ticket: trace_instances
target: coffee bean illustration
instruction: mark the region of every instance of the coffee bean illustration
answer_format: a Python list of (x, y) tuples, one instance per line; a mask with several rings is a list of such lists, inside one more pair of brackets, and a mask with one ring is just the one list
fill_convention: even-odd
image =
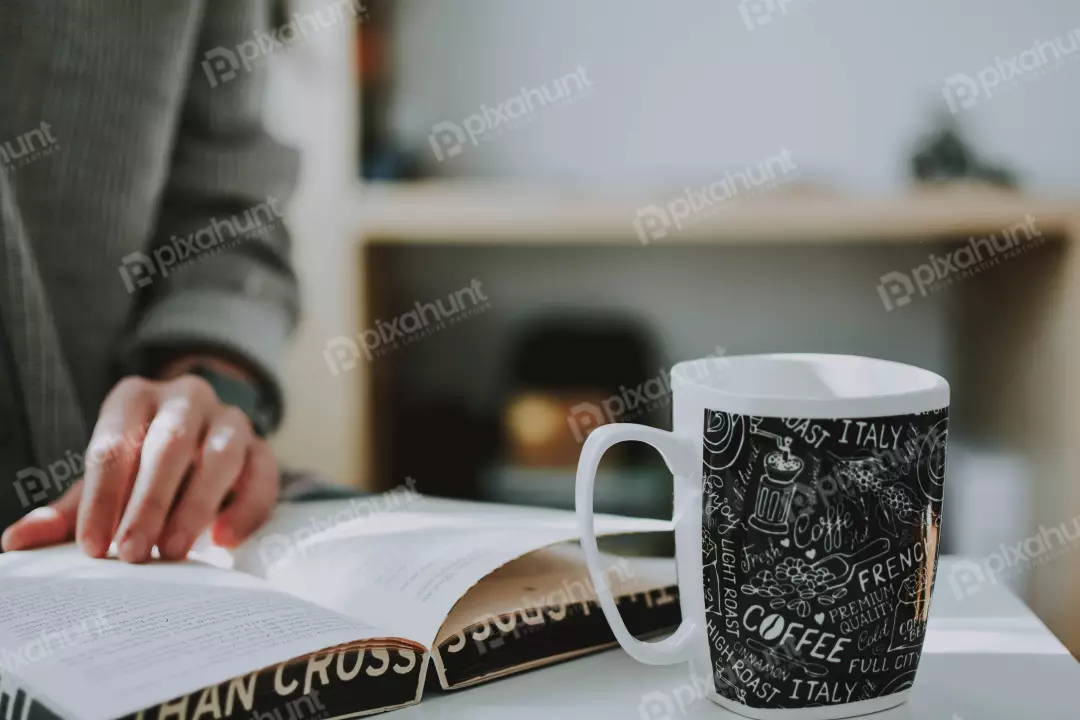
[(785, 622), (781, 616), (776, 613), (765, 618), (760, 625), (759, 631), (762, 637), (767, 640), (773, 640), (777, 638), (782, 634), (785, 624)]

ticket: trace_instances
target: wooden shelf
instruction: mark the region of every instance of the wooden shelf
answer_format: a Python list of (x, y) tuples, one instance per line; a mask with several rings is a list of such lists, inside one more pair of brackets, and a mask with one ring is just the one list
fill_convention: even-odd
[[(1031, 213), (1044, 234), (1062, 237), (1080, 214), (1080, 198), (1038, 198), (1013, 192), (967, 187), (918, 190), (899, 196), (856, 198), (780, 189), (759, 197), (736, 200), (699, 212), (651, 244), (715, 244), (757, 242), (902, 243), (918, 238), (986, 235), (1020, 223)], [(607, 193), (545, 187), (496, 186), (456, 182), (429, 182), (405, 185), (359, 185), (348, 212), (355, 236), (380, 243), (529, 244), (640, 243), (634, 223), (639, 209), (651, 203), (662, 207), (683, 193), (678, 190), (622, 190)]]

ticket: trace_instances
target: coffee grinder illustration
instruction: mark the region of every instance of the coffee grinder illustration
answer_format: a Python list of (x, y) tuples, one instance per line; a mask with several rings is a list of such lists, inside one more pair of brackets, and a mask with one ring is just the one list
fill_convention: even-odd
[(766, 454), (764, 460), (764, 472), (759, 481), (758, 491), (753, 513), (748, 522), (751, 527), (768, 534), (783, 535), (789, 532), (788, 520), (795, 489), (794, 481), (804, 468), (804, 462), (790, 452), (791, 439), (760, 430), (760, 418), (755, 418), (751, 423), (751, 432), (756, 435), (769, 437), (775, 440), (779, 449)]

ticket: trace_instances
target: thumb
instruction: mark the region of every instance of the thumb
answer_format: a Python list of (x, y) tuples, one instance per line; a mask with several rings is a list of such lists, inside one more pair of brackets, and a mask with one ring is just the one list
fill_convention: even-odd
[(80, 479), (62, 497), (52, 504), (35, 509), (6, 529), (0, 539), (0, 546), (5, 552), (30, 549), (63, 543), (74, 539), (78, 506), (81, 498), (83, 483)]

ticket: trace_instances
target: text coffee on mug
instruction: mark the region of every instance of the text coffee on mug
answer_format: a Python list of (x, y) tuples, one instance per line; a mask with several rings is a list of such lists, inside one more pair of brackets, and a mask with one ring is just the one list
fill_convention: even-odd
[[(651, 665), (690, 661), (694, 675), (711, 678), (709, 698), (723, 707), (757, 720), (827, 720), (876, 712), (903, 703), (914, 681), (923, 645), (935, 575), (944, 484), (949, 388), (944, 378), (925, 370), (884, 360), (835, 355), (766, 355), (733, 357), (679, 364), (673, 368), (673, 432), (628, 423), (598, 427), (585, 441), (577, 471), (576, 504), (583, 545), (600, 603), (618, 641), (632, 657)], [(674, 476), (676, 553), (683, 622), (672, 636), (657, 642), (640, 642), (627, 631), (603, 575), (593, 527), (593, 486), (599, 461), (606, 449), (622, 441), (641, 441), (658, 449)]]

